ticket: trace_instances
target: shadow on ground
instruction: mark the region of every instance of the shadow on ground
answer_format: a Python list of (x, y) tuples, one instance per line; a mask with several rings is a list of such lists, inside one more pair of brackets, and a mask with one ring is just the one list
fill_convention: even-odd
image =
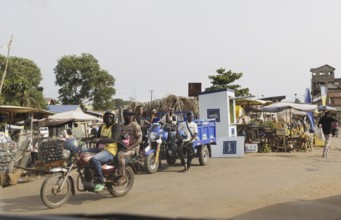
[(245, 213), (234, 217), (229, 219), (240, 220), (249, 220), (251, 219), (256, 220), (284, 220), (293, 219), (308, 220), (315, 219), (332, 220), (341, 219), (341, 211), (340, 207), (341, 201), (341, 195), (336, 196), (315, 200), (301, 200), (283, 203), (273, 205), (262, 208)]

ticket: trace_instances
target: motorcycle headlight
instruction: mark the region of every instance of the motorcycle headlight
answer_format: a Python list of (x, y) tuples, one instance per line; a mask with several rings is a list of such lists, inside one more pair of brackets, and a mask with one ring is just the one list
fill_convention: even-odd
[(159, 134), (155, 132), (151, 132), (149, 136), (149, 139), (154, 140), (158, 139), (159, 138)]

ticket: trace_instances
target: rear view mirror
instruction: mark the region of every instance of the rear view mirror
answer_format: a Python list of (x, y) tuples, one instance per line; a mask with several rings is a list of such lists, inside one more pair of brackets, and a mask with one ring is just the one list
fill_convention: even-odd
[(96, 137), (97, 133), (97, 132), (96, 128), (92, 128), (90, 132), (90, 137)]

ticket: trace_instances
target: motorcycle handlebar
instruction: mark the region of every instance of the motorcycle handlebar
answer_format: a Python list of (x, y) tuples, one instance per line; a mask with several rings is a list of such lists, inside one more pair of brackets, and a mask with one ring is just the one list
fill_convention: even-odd
[(88, 137), (84, 137), (86, 138), (82, 138), (81, 141), (83, 141), (87, 143), (104, 143), (104, 144), (108, 143), (112, 143), (117, 142), (121, 143), (121, 147), (122, 146), (126, 149), (128, 149), (128, 147), (123, 143), (119, 141), (116, 141), (112, 139), (108, 138), (100, 138)]

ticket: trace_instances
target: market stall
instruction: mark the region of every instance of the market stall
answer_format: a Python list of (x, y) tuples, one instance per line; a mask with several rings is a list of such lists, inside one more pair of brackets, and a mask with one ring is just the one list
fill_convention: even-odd
[[(5, 186), (11, 184), (16, 184), (23, 170), (17, 167), (25, 167), (30, 157), (31, 151), (28, 149), (36, 142), (43, 137), (39, 135), (39, 131), (34, 127), (33, 123), (34, 119), (40, 119), (54, 113), (41, 109), (31, 108), (27, 107), (2, 105), (0, 108), (0, 185)], [(26, 122), (21, 126), (14, 125), (20, 121)]]
[(272, 129), (273, 134), (271, 138), (266, 138), (263, 144), (270, 146), (273, 151), (278, 151), (283, 150), (284, 152), (293, 150), (300, 151), (307, 151), (311, 150), (313, 137), (313, 134), (309, 133), (309, 128), (308, 121), (306, 116), (307, 112), (313, 112), (317, 109), (317, 105), (298, 103), (289, 103), (279, 102), (281, 103), (276, 103), (263, 107), (262, 110), (264, 112), (276, 113), (282, 120), (277, 122), (277, 124), (270, 126), (270, 130)]

